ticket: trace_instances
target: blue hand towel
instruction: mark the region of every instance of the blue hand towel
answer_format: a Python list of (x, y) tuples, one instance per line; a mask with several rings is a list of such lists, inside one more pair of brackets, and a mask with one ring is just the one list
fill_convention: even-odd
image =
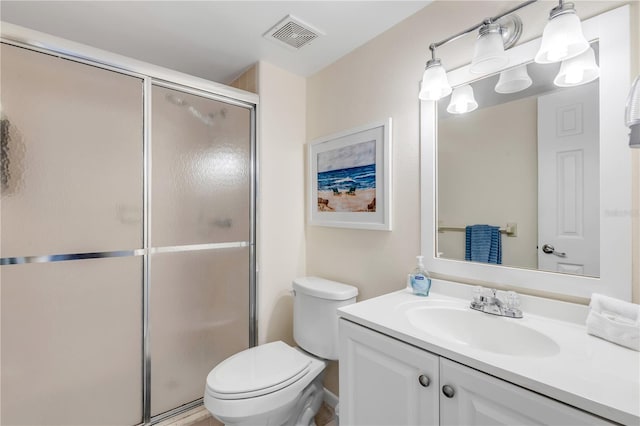
[(465, 228), (466, 239), (465, 246), (465, 260), (487, 263), (502, 264), (501, 236), (499, 227), (487, 225), (472, 225)]

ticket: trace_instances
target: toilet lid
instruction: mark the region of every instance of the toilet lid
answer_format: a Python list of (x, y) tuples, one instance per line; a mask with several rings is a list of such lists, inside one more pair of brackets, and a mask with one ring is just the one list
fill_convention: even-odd
[(247, 349), (227, 359), (214, 368), (207, 377), (207, 386), (212, 396), (223, 399), (239, 399), (259, 396), (279, 390), (298, 380), (308, 372), (311, 363), (311, 359), (283, 342), (278, 341)]

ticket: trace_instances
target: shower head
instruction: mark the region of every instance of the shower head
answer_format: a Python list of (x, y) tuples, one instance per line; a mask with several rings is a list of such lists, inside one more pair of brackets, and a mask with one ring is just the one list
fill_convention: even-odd
[(171, 103), (178, 106), (185, 106), (189, 104), (183, 99), (173, 94), (169, 93), (165, 95), (165, 98)]
[(197, 118), (204, 124), (210, 127), (214, 126), (214, 119), (217, 117), (226, 118), (227, 110), (223, 107), (217, 112), (212, 112), (205, 114), (202, 113), (196, 108), (183, 99), (173, 94), (170, 93), (165, 95), (166, 100), (171, 103), (177, 106), (186, 107), (190, 114)]

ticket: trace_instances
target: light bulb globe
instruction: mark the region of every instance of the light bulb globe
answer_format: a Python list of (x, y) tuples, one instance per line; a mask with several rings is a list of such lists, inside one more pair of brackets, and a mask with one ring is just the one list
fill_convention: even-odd
[(504, 68), (508, 62), (508, 58), (505, 52), (503, 39), (501, 35), (499, 24), (489, 24), (481, 27), (479, 35), (474, 46), (474, 53), (469, 71), (475, 74), (487, 74)]
[(553, 9), (550, 18), (543, 31), (541, 46), (535, 57), (535, 63), (545, 64), (559, 62), (576, 56), (586, 51), (589, 47), (589, 43), (583, 35), (581, 22), (575, 11), (572, 3), (564, 3), (563, 5)]
[(448, 81), (445, 69), (442, 66), (440, 60), (436, 59), (428, 61), (424, 72), (419, 95), (419, 99), (426, 100), (436, 101), (450, 94), (452, 89)]
[(447, 111), (452, 114), (462, 114), (470, 112), (478, 108), (478, 104), (474, 96), (473, 88), (469, 85), (465, 84), (454, 89), (451, 98), (451, 100), (447, 108)]
[(499, 80), (494, 89), (497, 93), (504, 94), (516, 93), (526, 89), (532, 85), (532, 80), (527, 71), (527, 64), (522, 64), (522, 65), (506, 70), (500, 73)]
[(591, 82), (599, 77), (599, 68), (595, 59), (595, 53), (592, 48), (588, 48), (588, 50), (579, 55), (569, 59), (562, 61), (559, 73), (554, 80), (554, 84), (559, 87), (570, 87), (577, 86)]

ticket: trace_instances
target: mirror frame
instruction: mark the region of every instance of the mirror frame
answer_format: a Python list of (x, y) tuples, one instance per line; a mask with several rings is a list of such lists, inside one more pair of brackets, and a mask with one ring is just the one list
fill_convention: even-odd
[[(599, 101), (600, 135), (600, 277), (590, 277), (441, 258), (437, 257), (437, 106), (436, 101), (420, 101), (421, 225), (421, 246), (427, 269), (440, 277), (455, 281), (480, 282), (503, 287), (512, 287), (589, 299), (594, 292), (630, 301), (632, 289), (631, 156), (627, 143), (628, 130), (623, 123), (626, 99), (630, 84), (630, 8), (628, 4), (583, 21), (584, 36), (591, 41), (598, 39), (600, 44), (600, 97)], [(541, 37), (507, 50), (510, 66), (532, 61), (540, 45)], [(487, 75), (471, 74), (467, 65), (448, 73), (449, 81), (453, 87), (480, 79)]]

